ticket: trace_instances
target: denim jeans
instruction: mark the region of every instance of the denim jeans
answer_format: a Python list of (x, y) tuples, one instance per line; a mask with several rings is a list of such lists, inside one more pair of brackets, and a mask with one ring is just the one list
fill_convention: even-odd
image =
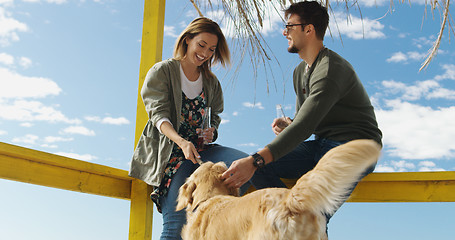
[[(256, 189), (260, 189), (270, 187), (278, 187), (285, 188), (286, 186), (281, 180), (280, 178), (291, 179), (295, 179), (299, 178), (306, 173), (314, 168), (324, 154), (328, 152), (329, 150), (346, 142), (340, 142), (322, 138), (316, 138), (316, 140), (305, 141), (301, 143), (292, 151), (278, 160), (268, 164), (263, 168), (256, 171), (250, 182)], [(364, 172), (358, 181), (354, 183), (348, 194), (345, 198), (343, 202), (348, 199), (350, 195), (360, 180), (374, 170), (375, 165), (373, 165)], [(325, 214), (327, 218), (327, 223), (333, 214)], [(341, 202), (337, 209), (341, 206)]]
[[(163, 229), (160, 240), (168, 240), (181, 239), (181, 230), (186, 221), (186, 214), (185, 209), (176, 212), (177, 199), (180, 186), (182, 186), (187, 178), (194, 172), (199, 165), (195, 164), (188, 160), (186, 160), (181, 165), (172, 179), (168, 194), (161, 197), (163, 222)], [(223, 161), (229, 167), (232, 162), (238, 159), (249, 156), (245, 153), (235, 149), (214, 144), (212, 147), (199, 153), (203, 162), (207, 162), (205, 161), (218, 162)], [(249, 185), (247, 185), (241, 187), (241, 192), (244, 192)]]

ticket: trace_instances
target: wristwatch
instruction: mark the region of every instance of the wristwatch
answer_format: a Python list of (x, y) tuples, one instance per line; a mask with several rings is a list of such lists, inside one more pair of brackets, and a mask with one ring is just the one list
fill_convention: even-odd
[(254, 153), (252, 156), (254, 160), (253, 161), (253, 165), (259, 169), (264, 167), (265, 165), (265, 161), (263, 157), (257, 153)]

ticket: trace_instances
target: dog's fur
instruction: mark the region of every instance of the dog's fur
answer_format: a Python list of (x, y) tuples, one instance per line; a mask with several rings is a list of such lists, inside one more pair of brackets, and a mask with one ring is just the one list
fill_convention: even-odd
[(187, 222), (182, 231), (182, 237), (186, 240), (234, 240), (238, 239), (259, 240), (275, 240), (279, 239), (288, 240), (298, 239), (305, 240), (327, 240), (325, 213), (334, 213), (344, 199), (354, 182), (358, 181), (361, 174), (376, 162), (379, 157), (381, 146), (372, 140), (354, 140), (330, 150), (319, 162), (314, 169), (301, 177), (292, 189), (276, 188), (270, 188), (255, 191), (242, 197), (238, 197), (238, 189), (230, 189), (225, 186), (220, 175), (227, 169), (224, 163), (204, 163), (191, 175), (180, 189), (178, 200), (177, 211), (186, 207), (187, 215)]

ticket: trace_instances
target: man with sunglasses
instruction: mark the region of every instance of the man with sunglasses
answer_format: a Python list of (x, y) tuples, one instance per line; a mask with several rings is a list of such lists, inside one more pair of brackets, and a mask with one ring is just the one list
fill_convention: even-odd
[[(296, 113), (294, 119), (275, 119), (272, 124), (272, 129), (277, 136), (273, 141), (264, 148), (251, 156), (237, 160), (231, 166), (223, 175), (226, 185), (233, 187), (239, 187), (249, 180), (257, 189), (269, 187), (286, 187), (280, 178), (298, 178), (315, 167), (322, 156), (332, 148), (355, 139), (372, 139), (381, 144), (382, 134), (378, 127), (373, 107), (363, 86), (350, 63), (334, 52), (326, 48), (323, 43), (324, 36), (329, 22), (329, 16), (326, 8), (315, 1), (306, 1), (293, 4), (284, 12), (287, 20), (283, 34), (288, 41), (288, 52), (297, 53), (303, 61), (295, 68), (293, 76), (294, 87), (296, 94)], [(371, 166), (363, 176), (373, 171), (375, 166)], [(327, 214), (327, 222), (332, 215)], [(314, 139), (310, 138), (313, 134)], [(355, 188), (356, 183), (351, 190)]]

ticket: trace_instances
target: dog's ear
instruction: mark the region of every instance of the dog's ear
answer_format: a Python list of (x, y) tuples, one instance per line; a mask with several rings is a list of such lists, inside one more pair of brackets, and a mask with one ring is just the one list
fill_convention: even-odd
[(192, 181), (187, 181), (185, 184), (180, 187), (179, 191), (179, 195), (177, 200), (177, 204), (176, 211), (179, 211), (189, 206), (193, 203), (193, 193), (196, 188), (196, 184)]
[(212, 167), (212, 171), (213, 171), (218, 174), (222, 174), (223, 173), (228, 169), (225, 163), (223, 162), (219, 162), (215, 164)]

